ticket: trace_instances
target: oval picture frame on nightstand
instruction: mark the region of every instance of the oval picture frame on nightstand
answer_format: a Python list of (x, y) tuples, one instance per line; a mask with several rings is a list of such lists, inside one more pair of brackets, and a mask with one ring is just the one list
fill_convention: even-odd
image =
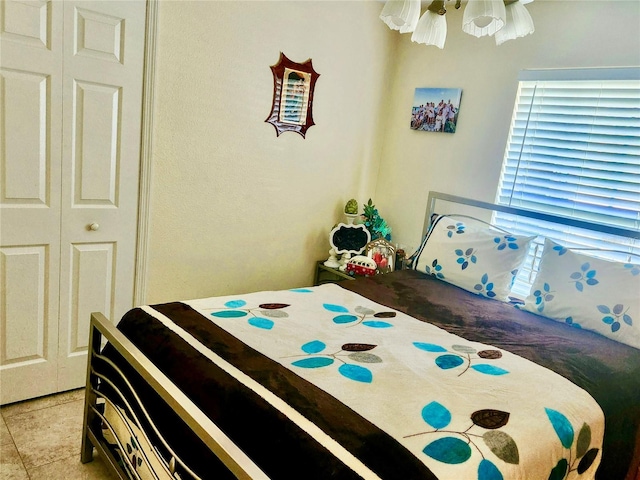
[(354, 255), (360, 254), (371, 240), (371, 234), (363, 224), (353, 225), (349, 225), (340, 223), (330, 231), (329, 241), (332, 247), (338, 254), (348, 253)]

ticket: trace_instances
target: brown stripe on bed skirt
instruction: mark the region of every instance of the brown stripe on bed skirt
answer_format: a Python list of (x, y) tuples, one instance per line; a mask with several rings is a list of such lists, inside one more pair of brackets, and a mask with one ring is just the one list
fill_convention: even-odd
[[(125, 316), (118, 325), (119, 329), (181, 389), (241, 448), (273, 479), (342, 479), (361, 478), (319, 443), (253, 391), (236, 380), (199, 353), (183, 339), (162, 324), (139, 309), (134, 309)], [(346, 449), (380, 477), (384, 479), (432, 479), (436, 478), (420, 460), (390, 436), (331, 396), (281, 365), (249, 347), (187, 305), (177, 302), (152, 306), (218, 355), (284, 400)], [(197, 462), (196, 471), (206, 471), (207, 454), (198, 448), (197, 456), (190, 447), (184, 449), (191, 461)], [(192, 440), (181, 439), (190, 432), (181, 431), (177, 442), (187, 447)], [(163, 417), (162, 407), (158, 407), (158, 414)], [(172, 431), (175, 427), (170, 425), (167, 430)], [(171, 425), (180, 420), (172, 419)]]

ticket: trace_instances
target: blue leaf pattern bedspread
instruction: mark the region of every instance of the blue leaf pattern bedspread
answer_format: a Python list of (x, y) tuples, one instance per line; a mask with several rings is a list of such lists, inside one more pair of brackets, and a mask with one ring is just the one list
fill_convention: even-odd
[[(320, 287), (202, 299), (183, 302), (248, 346), (333, 396), (373, 424), (388, 433), (422, 462), (440, 479), (464, 480), (593, 478), (601, 457), (604, 422), (602, 410), (590, 395), (563, 377), (528, 360), (493, 346), (470, 341), (334, 285)], [(362, 478), (381, 478), (377, 474), (320, 428), (289, 405), (286, 398), (280, 398), (224, 361), (185, 330), (151, 306), (143, 309), (212, 361), (220, 364), (297, 426), (311, 432), (314, 437)]]

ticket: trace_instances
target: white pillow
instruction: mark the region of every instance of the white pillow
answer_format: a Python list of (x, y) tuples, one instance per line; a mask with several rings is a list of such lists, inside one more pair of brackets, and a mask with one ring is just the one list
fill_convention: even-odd
[(624, 344), (640, 348), (640, 266), (604, 260), (568, 249), (546, 238), (538, 272), (530, 294), (521, 308), (543, 316), (581, 328), (591, 330)]
[(484, 222), (470, 217), (442, 215), (436, 218), (422, 245), (418, 256), (414, 263), (416, 270), (427, 273), (476, 294), (508, 302), (508, 297), (516, 275), (527, 253), (531, 242), (535, 237), (517, 236), (492, 228)]

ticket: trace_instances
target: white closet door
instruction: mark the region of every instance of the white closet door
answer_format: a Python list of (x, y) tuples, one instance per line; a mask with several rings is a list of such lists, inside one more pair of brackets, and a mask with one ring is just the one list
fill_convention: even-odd
[[(146, 1), (6, 1), (0, 3), (2, 51), (2, 151), (1, 230), (2, 268), (0, 340), (2, 355), (0, 366), (0, 404), (84, 385), (90, 312), (99, 311), (115, 321), (132, 306), (133, 296), (140, 154), (141, 113)], [(41, 38), (50, 45), (41, 48), (35, 40), (24, 41), (25, 33)], [(31, 78), (43, 78), (36, 89)]]
[(58, 390), (66, 390), (85, 383), (90, 312), (99, 311), (115, 322), (132, 306), (133, 298), (140, 154), (141, 117), (146, 5), (145, 1), (64, 1), (63, 140), (62, 163), (60, 316), (59, 339)]
[(50, 393), (56, 390), (57, 374), (59, 291), (62, 100), (62, 12), (50, 1), (17, 2), (8, 0), (0, 2), (0, 272), (0, 399), (2, 403)]

